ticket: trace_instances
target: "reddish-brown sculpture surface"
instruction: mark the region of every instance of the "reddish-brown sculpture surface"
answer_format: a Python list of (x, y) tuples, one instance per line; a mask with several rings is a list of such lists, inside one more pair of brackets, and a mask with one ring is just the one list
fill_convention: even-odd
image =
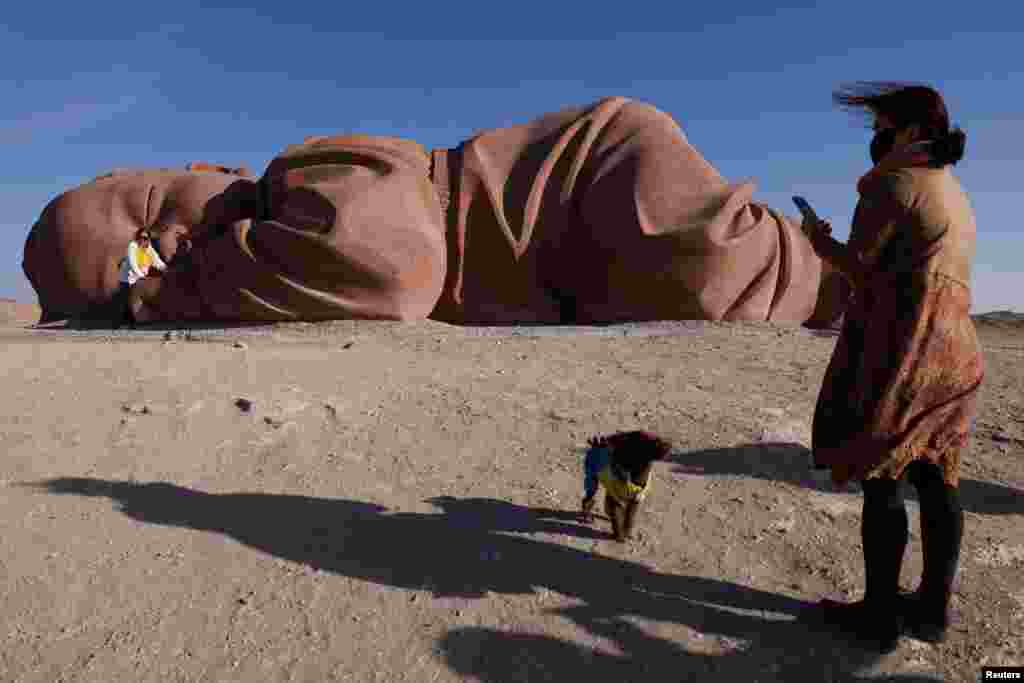
[[(840, 315), (847, 291), (842, 278), (825, 270), (796, 223), (751, 199), (752, 185), (729, 185), (688, 142), (674, 119), (647, 104), (611, 97), (589, 107), (564, 110), (518, 126), (482, 132), (454, 149), (429, 152), (407, 140), (357, 135), (311, 137), (279, 154), (258, 181), (243, 170), (198, 163), (183, 171), (118, 172), (61, 195), (47, 206), (26, 242), (24, 267), (48, 319), (103, 310), (117, 286), (116, 265), (137, 227), (150, 226), (171, 269), (163, 276), (145, 278), (134, 287), (142, 319), (313, 320), (348, 318), (433, 319), (460, 324), (629, 321), (663, 319), (771, 320), (826, 325)], [(176, 253), (184, 236), (191, 248)]]
[(126, 254), (126, 246), (141, 226), (157, 226), (159, 248), (167, 259), (177, 252), (179, 238), (198, 236), (207, 226), (231, 223), (231, 212), (245, 203), (237, 198), (237, 183), (257, 186), (230, 174), (189, 172), (167, 169), (121, 170), (109, 173), (57, 197), (46, 206), (27, 238), (23, 262), (24, 271), (37, 292), (44, 320), (93, 312), (103, 313), (118, 287), (118, 261)]

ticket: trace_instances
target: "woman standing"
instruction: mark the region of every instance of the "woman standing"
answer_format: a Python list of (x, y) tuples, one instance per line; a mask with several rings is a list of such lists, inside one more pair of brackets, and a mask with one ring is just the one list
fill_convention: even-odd
[[(935, 643), (943, 639), (949, 624), (949, 602), (959, 560), (964, 517), (958, 495), (960, 455), (967, 442), (976, 399), (983, 377), (983, 358), (970, 314), (970, 283), (976, 231), (973, 209), (950, 167), (962, 159), (966, 134), (951, 127), (942, 95), (929, 86), (897, 83), (860, 83), (833, 94), (837, 105), (873, 114), (875, 134), (869, 149), (874, 167), (858, 182), (859, 199), (848, 244), (832, 239), (828, 223), (806, 218), (803, 227), (818, 254), (848, 276), (853, 291), (842, 331), (827, 370), (814, 415), (812, 443), (816, 467), (829, 467), (836, 486), (858, 479), (863, 485), (862, 545), (867, 586), (863, 600), (848, 604), (825, 600), (821, 605), (827, 621), (886, 652), (893, 650), (902, 631)], [(902, 489), (903, 477), (917, 487), (920, 503), (924, 572), (914, 600), (899, 595), (898, 581), (909, 530)]]

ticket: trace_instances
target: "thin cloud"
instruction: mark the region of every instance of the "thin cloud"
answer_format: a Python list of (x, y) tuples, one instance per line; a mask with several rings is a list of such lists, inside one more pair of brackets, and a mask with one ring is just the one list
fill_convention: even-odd
[(43, 141), (57, 141), (67, 139), (110, 120), (134, 108), (140, 101), (139, 96), (129, 94), (108, 102), (69, 102), (59, 109), (33, 113), (19, 120), (0, 123), (0, 144), (10, 145), (27, 144)]
[(145, 101), (152, 100), (158, 95), (156, 85), (158, 74), (143, 72), (134, 72), (127, 66), (113, 65), (109, 70), (79, 73), (57, 79), (38, 78), (29, 80), (8, 82), (0, 85), (0, 98), (8, 103), (7, 115), (0, 119), (0, 145), (18, 145), (64, 141), (133, 110)]

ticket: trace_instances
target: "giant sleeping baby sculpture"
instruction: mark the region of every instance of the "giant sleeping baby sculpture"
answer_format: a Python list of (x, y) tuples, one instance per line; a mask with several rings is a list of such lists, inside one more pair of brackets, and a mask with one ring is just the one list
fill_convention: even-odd
[(148, 226), (170, 270), (140, 282), (132, 294), (140, 321), (220, 320), (257, 322), (344, 319), (432, 319), (455, 324), (590, 323), (684, 319), (770, 321), (830, 325), (841, 315), (848, 289), (842, 278), (822, 263), (795, 221), (752, 199), (753, 184), (729, 184), (688, 141), (675, 119), (648, 104), (617, 97), (543, 116), (521, 125), (481, 132), (454, 148), (428, 151), (410, 140), (364, 135), (320, 136), (286, 148), (257, 179), (244, 170), (196, 163), (183, 170), (153, 169), (114, 172), (62, 194), (46, 206), (25, 244), (24, 270), (39, 295), (44, 320), (105, 316), (117, 286), (117, 263), (138, 228)]

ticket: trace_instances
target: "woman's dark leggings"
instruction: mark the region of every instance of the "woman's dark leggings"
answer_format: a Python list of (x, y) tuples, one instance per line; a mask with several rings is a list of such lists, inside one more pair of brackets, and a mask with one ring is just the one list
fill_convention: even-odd
[[(958, 565), (963, 528), (963, 515), (958, 488), (945, 485), (940, 466), (919, 459), (907, 467), (905, 476), (915, 487), (919, 496), (924, 567), (919, 593), (923, 605), (940, 613), (947, 607)], [(902, 480), (870, 479), (863, 482), (864, 500), (862, 522), (862, 538), (866, 578), (866, 599), (888, 600), (896, 597), (903, 556), (908, 538), (908, 519), (904, 501)]]
[(127, 283), (121, 282), (113, 300), (113, 321), (116, 326), (126, 323), (131, 324), (135, 324), (134, 316), (132, 313), (130, 303), (130, 295), (131, 287)]

